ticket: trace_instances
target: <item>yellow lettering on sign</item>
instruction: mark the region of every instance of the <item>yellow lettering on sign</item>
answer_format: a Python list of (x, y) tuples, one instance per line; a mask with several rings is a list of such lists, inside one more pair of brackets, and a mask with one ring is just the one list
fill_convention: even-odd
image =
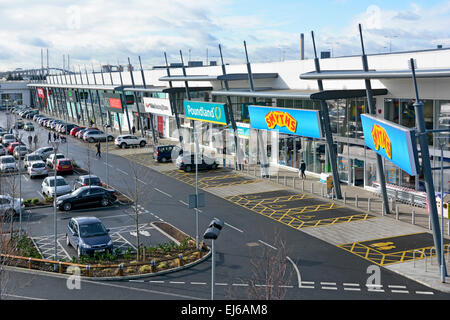
[(374, 143), (376, 151), (380, 148), (385, 149), (387, 157), (392, 160), (392, 149), (391, 142), (389, 138), (385, 129), (380, 126), (376, 124), (375, 124), (372, 129), (372, 136)]
[(294, 133), (296, 132), (297, 122), (288, 112), (276, 111), (271, 111), (265, 116), (265, 120), (267, 125), (269, 129), (274, 129), (277, 125), (280, 127), (285, 127), (290, 131)]

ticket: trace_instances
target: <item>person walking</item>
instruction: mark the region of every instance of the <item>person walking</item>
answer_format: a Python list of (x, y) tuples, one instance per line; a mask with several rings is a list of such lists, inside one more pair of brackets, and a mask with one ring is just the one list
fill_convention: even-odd
[(101, 157), (101, 145), (99, 141), (96, 145), (97, 150), (96, 157), (97, 155), (100, 159)]
[(301, 179), (306, 179), (305, 171), (306, 169), (306, 162), (305, 164), (304, 160), (301, 160), (300, 166), (299, 177)]
[(36, 133), (34, 136), (34, 141), (35, 149), (37, 149), (38, 137)]
[(48, 143), (52, 142), (51, 141), (51, 132), (48, 132)]
[(132, 134), (134, 135), (136, 130), (135, 126), (133, 126), (132, 129)]
[(53, 134), (53, 140), (56, 141), (57, 141), (57, 136), (55, 131)]
[(32, 141), (33, 139), (31, 135), (29, 135), (28, 138), (28, 143), (31, 149), (32, 145)]

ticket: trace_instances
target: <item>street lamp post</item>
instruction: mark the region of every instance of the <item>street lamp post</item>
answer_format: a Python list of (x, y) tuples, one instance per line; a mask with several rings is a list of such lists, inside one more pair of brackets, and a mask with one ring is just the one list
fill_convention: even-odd
[(218, 237), (224, 225), (223, 221), (220, 220), (216, 218), (214, 218), (210, 223), (209, 227), (208, 228), (205, 232), (203, 238), (206, 239), (210, 239), (212, 243), (211, 245), (212, 255), (211, 282), (211, 300), (214, 300), (215, 278), (215, 241)]
[[(57, 207), (56, 202), (57, 204), (57, 182), (56, 161), (56, 154), (58, 150), (59, 145), (59, 141), (54, 141), (50, 143), (52, 144), (52, 146), (54, 149), (54, 162), (53, 166), (54, 172), (54, 191), (53, 196), (54, 216), (54, 261), (57, 261), (58, 258), (57, 255)], [(56, 264), (55, 267), (56, 269)]]
[(103, 125), (105, 129), (106, 139), (106, 155), (105, 159), (106, 173), (107, 185), (110, 186), (109, 181), (109, 176), (108, 153), (108, 128), (110, 128), (111, 127), (109, 123)]

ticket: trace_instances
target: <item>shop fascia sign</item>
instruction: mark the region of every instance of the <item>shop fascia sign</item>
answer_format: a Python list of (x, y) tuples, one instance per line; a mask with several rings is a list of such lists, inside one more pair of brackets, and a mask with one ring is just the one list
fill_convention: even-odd
[(207, 122), (225, 125), (227, 125), (228, 121), (228, 113), (227, 115), (225, 104), (219, 103), (206, 102), (192, 101), (184, 101), (185, 115), (187, 119)]
[(105, 93), (104, 96), (106, 104), (107, 108), (108, 106), (109, 111), (119, 113), (123, 113), (121, 97), (122, 96), (118, 93)]
[[(250, 125), (246, 123), (236, 123), (236, 133), (238, 137), (246, 139), (249, 139), (250, 135)], [(234, 131), (232, 127), (229, 128), (230, 133), (234, 133), (232, 132)]]
[(37, 91), (38, 97), (41, 98), (45, 98), (45, 96), (44, 89), (42, 88), (38, 88), (36, 89)]
[(320, 112), (316, 110), (293, 109), (289, 108), (277, 108), (257, 106), (248, 106), (250, 118), (251, 128), (264, 130), (275, 131), (286, 134), (289, 134), (319, 139), (322, 138), (322, 131), (320, 117)]
[(363, 129), (365, 144), (380, 155), (411, 175), (417, 175), (418, 171), (418, 160), (415, 135), (415, 130), (384, 120), (378, 118), (374, 116), (363, 114), (361, 118)]
[(143, 97), (143, 101), (145, 108), (145, 112), (147, 113), (151, 113), (160, 115), (173, 116), (171, 108), (170, 101), (169, 99), (165, 99), (148, 97)]

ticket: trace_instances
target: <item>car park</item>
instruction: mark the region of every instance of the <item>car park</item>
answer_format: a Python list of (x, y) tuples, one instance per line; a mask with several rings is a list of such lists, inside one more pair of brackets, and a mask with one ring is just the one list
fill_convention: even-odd
[(132, 146), (138, 146), (143, 147), (147, 144), (147, 140), (145, 138), (139, 137), (132, 135), (120, 135), (115, 139), (114, 143), (117, 147), (124, 148)]
[(14, 200), (11, 196), (7, 195), (0, 195), (0, 212), (3, 216), (8, 215), (16, 215), (24, 212), (24, 208), (25, 208), (23, 201), (23, 199), (14, 198)]
[(10, 155), (5, 155), (7, 156), (1, 156), (0, 159), (0, 171), (3, 172), (8, 172), (17, 171), (17, 168), (16, 163), (14, 157)]
[(71, 193), (64, 196), (58, 197), (56, 205), (60, 210), (69, 211), (74, 208), (81, 207), (91, 207), (100, 206), (105, 207), (110, 205), (115, 202), (117, 198), (114, 190), (106, 189), (102, 187), (98, 186), (86, 186), (77, 189)]
[(30, 178), (41, 176), (48, 176), (48, 171), (47, 171), (45, 163), (41, 160), (42, 161), (37, 161), (33, 162), (27, 167), (27, 171), (30, 176)]
[(199, 171), (200, 170), (212, 169), (216, 169), (218, 168), (218, 164), (215, 159), (207, 157), (208, 156), (198, 154), (198, 163), (196, 166), (195, 158), (194, 154), (184, 154), (177, 157), (176, 161), (176, 165), (178, 169), (183, 170), (186, 172), (190, 172), (194, 170), (195, 171), (197, 165)]
[[(54, 176), (47, 176), (49, 177), (45, 178), (41, 185), (41, 190), (43, 195), (53, 197), (55, 194), (55, 180)], [(57, 196), (67, 194), (72, 192), (71, 188), (63, 177), (57, 176), (56, 179), (56, 194)]]
[(113, 252), (113, 243), (109, 235), (109, 231), (97, 217), (77, 217), (75, 218), (71, 218), (66, 229), (66, 245), (71, 246), (77, 250), (78, 257), (86, 254), (90, 255), (96, 252), (103, 252), (107, 251), (111, 253)]
[[(38, 161), (42, 161), (42, 160), (41, 156), (35, 153), (30, 153), (26, 155), (25, 154), (24, 161), (24, 167), (27, 168), (32, 163)], [(45, 162), (44, 163), (45, 165)]]
[(65, 157), (65, 155), (61, 153), (56, 153), (56, 156), (55, 153), (51, 153), (46, 160), (46, 164), (49, 168), (53, 168), (55, 162), (55, 158), (57, 160), (66, 158)]
[(103, 184), (98, 176), (94, 175), (90, 174), (92, 175), (82, 175), (77, 177), (74, 182), (73, 189), (75, 190), (81, 187), (88, 186), (103, 186)]
[(167, 162), (172, 160), (172, 156), (174, 155), (175, 159), (181, 154), (182, 154), (182, 150), (177, 146), (173, 145), (162, 145), (158, 146), (154, 147), (153, 157), (156, 161), (161, 162)]
[(57, 174), (72, 174), (74, 169), (73, 168), (72, 160), (64, 158), (62, 159), (56, 159), (56, 166), (55, 171), (56, 169)]
[(33, 123), (29, 122), (27, 122), (26, 124), (25, 122), (24, 129), (26, 131), (34, 131), (34, 127)]
[(42, 160), (46, 161), (47, 158), (53, 153), (54, 153), (54, 148), (52, 147), (44, 147), (37, 149), (34, 153), (40, 155)]
[(83, 140), (91, 143), (94, 142), (102, 141), (106, 141), (107, 138), (109, 142), (114, 140), (114, 138), (113, 136), (109, 134), (107, 135), (103, 132), (99, 130), (89, 130), (83, 134)]
[(22, 159), (26, 156), (25, 155), (29, 153), (30, 151), (27, 147), (23, 145), (19, 145), (14, 149), (14, 153), (13, 154), (15, 159)]

